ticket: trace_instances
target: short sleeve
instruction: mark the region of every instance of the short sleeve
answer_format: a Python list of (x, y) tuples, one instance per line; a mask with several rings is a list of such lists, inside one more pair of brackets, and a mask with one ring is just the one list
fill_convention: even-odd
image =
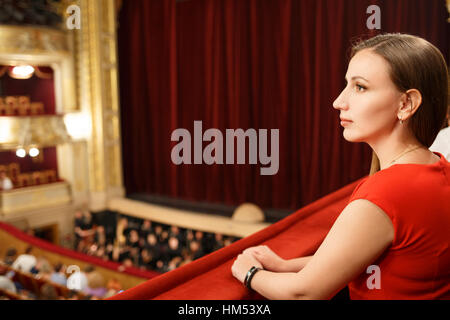
[(390, 219), (393, 225), (394, 229), (394, 234), (393, 245), (395, 247), (397, 238), (398, 231), (396, 202), (392, 195), (392, 192), (389, 196), (389, 191), (390, 189), (386, 181), (383, 181), (378, 175), (374, 175), (364, 179), (360, 184), (358, 184), (350, 197), (348, 203), (350, 203), (355, 200), (362, 199), (367, 200), (374, 204), (382, 210)]

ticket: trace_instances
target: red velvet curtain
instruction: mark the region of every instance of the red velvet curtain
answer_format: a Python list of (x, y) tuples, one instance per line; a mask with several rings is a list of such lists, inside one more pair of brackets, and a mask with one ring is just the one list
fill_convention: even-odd
[[(193, 0), (184, 1), (135, 0), (124, 2), (119, 19), (119, 55), (124, 177), (127, 193), (149, 193), (190, 200), (237, 205), (243, 202), (253, 202), (264, 208), (297, 209), (367, 174), (370, 166), (371, 152), (367, 145), (347, 143), (343, 138), (337, 111), (332, 108), (332, 103), (343, 87), (349, 46), (355, 38), (373, 33), (366, 28), (367, 7), (374, 3), (381, 7), (381, 32), (405, 32), (423, 36), (448, 54), (448, 27), (445, 0), (401, 0), (379, 1), (357, 0)], [(194, 135), (193, 122), (201, 119), (204, 129), (217, 128), (225, 135), (225, 129), (279, 129), (279, 169), (276, 175), (268, 176), (260, 175), (260, 165), (174, 165), (171, 160), (171, 149), (176, 143), (170, 140), (172, 130), (186, 127)]]

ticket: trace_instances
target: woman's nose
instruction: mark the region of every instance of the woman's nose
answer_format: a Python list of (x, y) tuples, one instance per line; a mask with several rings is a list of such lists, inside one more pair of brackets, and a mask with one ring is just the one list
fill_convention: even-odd
[(348, 104), (345, 99), (344, 95), (344, 91), (345, 91), (344, 89), (338, 97), (337, 97), (333, 103), (333, 108), (340, 110), (345, 110), (348, 108)]

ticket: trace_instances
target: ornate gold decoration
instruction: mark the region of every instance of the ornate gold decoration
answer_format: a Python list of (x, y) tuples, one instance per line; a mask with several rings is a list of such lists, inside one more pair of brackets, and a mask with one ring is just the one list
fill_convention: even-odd
[(52, 66), (54, 73), (55, 101), (57, 113), (61, 113), (76, 110), (77, 106), (75, 96), (74, 77), (73, 62), (70, 43), (70, 37), (66, 31), (40, 27), (8, 26), (0, 26), (0, 64), (6, 65), (29, 64), (35, 66)]
[(57, 115), (53, 116), (47, 115), (49, 116), (33, 116), (27, 117), (23, 116), (19, 117), (13, 116), (8, 117), (6, 116), (0, 117), (0, 150), (14, 149), (18, 147), (34, 145), (38, 147), (53, 146), (71, 141), (71, 139), (67, 132), (62, 116)]
[(81, 30), (74, 30), (74, 43), (78, 79), (79, 98), (82, 110), (89, 113), (92, 123), (92, 134), (88, 140), (89, 172), (90, 189), (93, 193), (92, 198), (101, 203), (94, 205), (95, 209), (99, 210), (106, 207), (106, 202), (109, 197), (123, 195), (121, 160), (120, 131), (117, 54), (116, 45), (116, 20), (115, 2), (108, 0), (80, 0), (75, 3), (81, 7)]
[(61, 30), (58, 30), (42, 27), (7, 26), (3, 24), (0, 28), (0, 52), (10, 52), (15, 54), (28, 53), (32, 52), (35, 53), (43, 53), (47, 54), (50, 52), (59, 52), (68, 55), (69, 49), (65, 32)]
[[(64, 12), (69, 4), (79, 6), (81, 15), (81, 28), (72, 30), (56, 30), (39, 27), (20, 27), (10, 26), (0, 27), (0, 64), (9, 65), (16, 63), (25, 63), (33, 65), (48, 65), (53, 68), (54, 73), (56, 112), (60, 114), (76, 111), (87, 116), (92, 123), (84, 145), (58, 145), (58, 169), (61, 176), (71, 182), (78, 197), (74, 202), (81, 201), (90, 194), (93, 211), (105, 209), (109, 198), (123, 195), (121, 156), (118, 79), (116, 32), (116, 2), (109, 0), (63, 0), (61, 8)], [(12, 147), (19, 142), (19, 128), (23, 127), (27, 121), (40, 122), (36, 119), (32, 120), (22, 119), (22, 122), (4, 121), (5, 127), (0, 126), (0, 148)], [(62, 124), (62, 118), (46, 118), (56, 126)], [(86, 155), (86, 162), (72, 160), (79, 154)], [(41, 124), (33, 124), (39, 134), (43, 134)], [(44, 143), (49, 139), (43, 138), (39, 142)], [(86, 186), (84, 176), (88, 177)]]

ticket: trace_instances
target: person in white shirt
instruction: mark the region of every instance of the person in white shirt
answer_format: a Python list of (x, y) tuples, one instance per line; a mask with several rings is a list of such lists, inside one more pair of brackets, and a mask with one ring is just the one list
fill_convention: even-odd
[(31, 269), (36, 265), (37, 261), (36, 257), (31, 254), (33, 248), (30, 246), (26, 248), (25, 254), (23, 254), (19, 255), (12, 265), (11, 267), (14, 269), (24, 272), (30, 272)]
[(5, 276), (0, 276), (0, 289), (2, 289), (12, 293), (17, 293), (17, 291), (13, 281), (7, 277)]
[(0, 172), (0, 190), (9, 190), (13, 188), (13, 185), (11, 181), (7, 176), (5, 171), (3, 170), (1, 171)]
[(448, 161), (450, 161), (450, 117), (448, 114), (447, 116), (448, 126), (440, 131), (432, 145), (430, 146), (429, 150), (441, 153), (447, 160)]

